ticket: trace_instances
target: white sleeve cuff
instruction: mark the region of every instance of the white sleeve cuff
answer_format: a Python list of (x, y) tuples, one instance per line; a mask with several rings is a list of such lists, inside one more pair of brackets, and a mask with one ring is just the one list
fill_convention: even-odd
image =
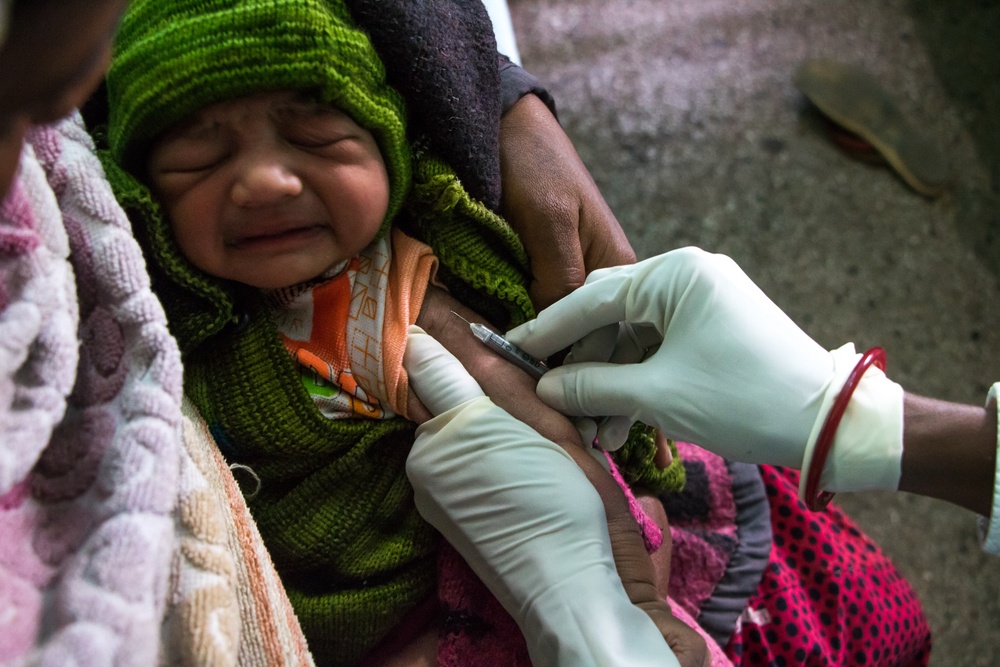
[[(992, 512), (990, 517), (980, 517), (979, 522), (980, 533), (983, 549), (992, 554), (1000, 556), (1000, 429), (998, 429), (998, 451), (996, 466)], [(991, 400), (997, 400), (1000, 392), (1000, 381), (991, 387), (987, 397), (987, 406)], [(1000, 418), (1000, 408), (998, 408), (998, 418)], [(997, 404), (1000, 406), (1000, 399)]]

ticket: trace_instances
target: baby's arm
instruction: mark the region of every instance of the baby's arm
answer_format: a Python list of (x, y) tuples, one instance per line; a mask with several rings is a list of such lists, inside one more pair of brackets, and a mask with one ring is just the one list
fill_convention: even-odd
[[(624, 495), (617, 484), (599, 463), (586, 452), (573, 425), (562, 415), (552, 410), (538, 399), (534, 390), (534, 382), (530, 377), (489, 350), (473, 337), (467, 325), (449, 311), (454, 311), (470, 321), (482, 321), (476, 314), (458, 303), (443, 291), (431, 287), (423, 303), (418, 323), (462, 362), (493, 402), (529, 425), (541, 435), (562, 447), (584, 472), (587, 478), (597, 491), (603, 504), (615, 563), (629, 599), (649, 615), (663, 634), (674, 640), (687, 630), (686, 626), (679, 627), (658, 590), (652, 562), (645, 549), (638, 526), (632, 516)], [(576, 502), (573, 497), (552, 494), (552, 505), (563, 506)], [(603, 527), (594, 525), (592, 535), (599, 536), (603, 533)], [(593, 632), (615, 631), (594, 627)], [(585, 525), (584, 534), (591, 534)]]
[[(460, 303), (442, 289), (430, 285), (427, 291), (416, 324), (436, 339), (463, 363), (466, 369), (494, 402), (515, 417), (528, 424), (543, 436), (565, 448), (576, 461), (579, 453), (592, 462), (591, 456), (586, 454), (578, 432), (569, 419), (543, 403), (535, 393), (535, 381), (528, 375), (487, 348), (473, 336), (468, 324), (452, 313), (457, 313), (470, 322), (486, 322), (478, 314)], [(411, 404), (416, 399), (410, 391)]]

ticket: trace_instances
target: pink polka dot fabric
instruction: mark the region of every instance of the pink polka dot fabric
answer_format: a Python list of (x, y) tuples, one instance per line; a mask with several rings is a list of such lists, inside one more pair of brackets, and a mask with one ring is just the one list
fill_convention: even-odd
[(770, 505), (774, 539), (769, 562), (760, 583), (725, 650), (735, 665), (798, 666), (860, 665), (912, 667), (927, 665), (931, 646), (930, 630), (914, 591), (887, 557), (846, 515), (832, 505), (826, 512), (811, 513), (797, 498), (798, 472), (761, 465), (761, 472)]

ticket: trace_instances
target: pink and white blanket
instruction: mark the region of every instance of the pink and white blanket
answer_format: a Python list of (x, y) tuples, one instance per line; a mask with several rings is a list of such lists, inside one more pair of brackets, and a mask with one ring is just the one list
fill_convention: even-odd
[(0, 653), (1, 665), (156, 665), (312, 664), (305, 642), (231, 475), (193, 411), (181, 415), (181, 360), (160, 304), (151, 291), (145, 264), (125, 216), (114, 198), (79, 116), (52, 126), (32, 129), (27, 137), (15, 183), (0, 209)]
[(181, 365), (159, 304), (150, 291), (141, 254), (108, 186), (80, 121), (31, 130), (24, 147), (18, 176), (0, 211), (0, 422), (4, 438), (0, 454), (0, 657), (5, 662), (77, 664), (151, 664), (155, 661), (173, 540), (172, 513), (178, 485)]

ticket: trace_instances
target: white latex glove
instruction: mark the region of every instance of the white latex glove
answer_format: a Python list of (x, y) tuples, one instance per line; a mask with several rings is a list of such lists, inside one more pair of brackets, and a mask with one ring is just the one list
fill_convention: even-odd
[(410, 328), (404, 362), (411, 388), (435, 417), (421, 425), (407, 462), (407, 474), (413, 486), (416, 504), (422, 516), (446, 537), (516, 621), (524, 634), (533, 664), (541, 666), (635, 665), (672, 666), (679, 664), (652, 620), (630, 602), (615, 569), (603, 505), (598, 495), (574, 461), (562, 449), (492, 403), (458, 361), (434, 339), (415, 326)]
[[(806, 469), (827, 413), (860, 356), (850, 344), (828, 353), (788, 318), (730, 258), (686, 247), (635, 264), (594, 271), (583, 286), (539, 314), (538, 318), (507, 333), (508, 339), (541, 359), (574, 343), (572, 360), (644, 361), (637, 363), (575, 363), (550, 371), (538, 382), (537, 393), (547, 404), (567, 414), (588, 416), (619, 415), (659, 427), (667, 437), (692, 442), (730, 459)], [(820, 482), (820, 489), (835, 491), (898, 488), (902, 450), (902, 388), (872, 367), (861, 380), (840, 424)], [(598, 434), (604, 441), (614, 437), (613, 432)]]

